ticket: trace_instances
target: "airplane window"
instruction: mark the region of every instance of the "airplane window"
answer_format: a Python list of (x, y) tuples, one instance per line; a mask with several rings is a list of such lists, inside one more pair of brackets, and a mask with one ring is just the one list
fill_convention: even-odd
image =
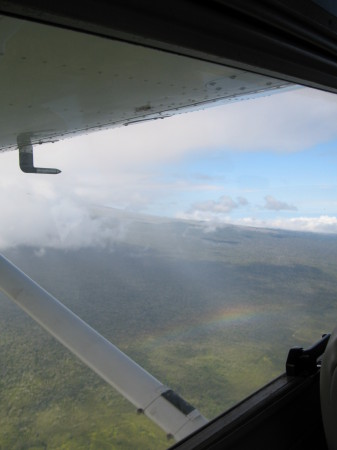
[[(70, 53), (87, 38), (96, 52), (99, 41), (104, 55), (112, 45), (117, 55), (122, 49), (119, 73), (108, 59), (95, 61), (95, 71), (83, 64), (91, 48), (61, 63), (62, 52), (54, 53), (56, 58), (43, 59), (48, 40), (39, 40), (42, 48), (23, 54), (19, 52), (27, 30), (33, 44), (44, 27), (10, 20), (3, 46), (3, 77), (14, 93), (5, 92), (9, 114), (3, 120), (7, 125), (0, 132), (2, 150), (17, 148), (17, 130), (34, 145), (34, 164), (39, 167), (57, 167), (63, 171), (57, 175), (25, 174), (19, 171), (17, 150), (2, 153), (0, 169), (0, 250), (4, 255), (142, 367), (189, 403), (180, 402), (171, 392), (166, 395), (188, 414), (192, 405), (210, 420), (283, 372), (289, 347), (309, 345), (334, 328), (337, 309), (336, 264), (337, 246), (336, 186), (337, 100), (335, 95), (210, 64), (140, 48), (141, 86), (137, 67), (127, 57), (136, 50), (132, 45), (78, 36), (70, 43)], [(0, 417), (0, 448), (75, 449), (167, 448), (173, 443), (162, 430), (76, 358), (3, 294), (0, 300)], [(18, 71), (11, 72), (10, 65), (35, 73), (37, 62), (44, 75), (44, 86), (30, 81), (36, 91), (30, 108)], [(187, 64), (178, 75), (161, 79), (160, 66), (165, 59), (168, 68)], [(68, 36), (68, 30), (57, 30), (48, 37), (54, 46)], [(62, 135), (78, 134), (87, 128), (103, 131), (62, 140)], [(146, 62), (157, 59), (161, 60), (145, 76)], [(104, 97), (97, 79), (106, 72)], [(111, 78), (121, 91), (108, 90)], [(185, 106), (196, 111), (175, 115)], [(112, 125), (122, 125), (112, 130), (104, 130)]]

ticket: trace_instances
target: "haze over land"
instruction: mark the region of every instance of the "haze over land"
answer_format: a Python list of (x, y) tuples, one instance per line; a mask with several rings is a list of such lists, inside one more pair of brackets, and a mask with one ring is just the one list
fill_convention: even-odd
[[(295, 345), (308, 346), (334, 327), (337, 315), (336, 295), (337, 236), (229, 226), (212, 230), (192, 221), (164, 220), (131, 215), (119, 238), (102, 246), (69, 249), (22, 247), (8, 249), (4, 254), (96, 329), (164, 383), (178, 392), (211, 419), (283, 371), (288, 348)], [(0, 449), (18, 449), (29, 446), (40, 449), (120, 448), (164, 448), (169, 444), (161, 431), (144, 417), (136, 415), (134, 408), (65, 350), (8, 300), (1, 298), (0, 311), (1, 410)], [(106, 215), (106, 226), (117, 229), (126, 224), (126, 217), (111, 213)]]

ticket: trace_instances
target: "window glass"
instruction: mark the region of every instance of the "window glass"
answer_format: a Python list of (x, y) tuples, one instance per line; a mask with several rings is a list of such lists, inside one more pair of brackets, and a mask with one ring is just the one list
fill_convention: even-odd
[[(149, 111), (138, 111), (144, 122), (34, 147), (35, 166), (58, 167), (63, 172), (54, 177), (19, 172), (17, 151), (1, 153), (0, 178), (0, 246), (2, 253), (114, 344), (162, 382), (177, 392), (210, 420), (284, 371), (287, 352), (291, 346), (308, 346), (334, 327), (337, 310), (336, 256), (337, 251), (336, 183), (337, 101), (335, 95), (274, 81), (280, 89), (265, 93), (266, 80), (249, 80), (251, 92), (248, 97), (234, 93), (219, 106), (203, 109), (199, 103), (196, 111), (152, 121), (145, 120)], [(23, 447), (57, 449), (165, 448), (171, 444), (163, 432), (65, 349), (2, 294), (0, 305), (1, 416), (0, 447), (18, 449)], [(196, 62), (199, 72), (208, 79), (200, 84), (214, 95), (225, 88), (224, 79), (233, 76), (215, 66)], [(67, 116), (80, 111), (69, 102), (69, 111), (64, 111), (55, 134), (65, 125)], [(128, 108), (144, 106), (127, 98)], [(166, 108), (158, 103), (154, 119)], [(54, 117), (60, 105), (47, 109)], [(88, 107), (92, 113), (93, 98), (88, 98)], [(219, 71), (216, 80), (212, 71)]]

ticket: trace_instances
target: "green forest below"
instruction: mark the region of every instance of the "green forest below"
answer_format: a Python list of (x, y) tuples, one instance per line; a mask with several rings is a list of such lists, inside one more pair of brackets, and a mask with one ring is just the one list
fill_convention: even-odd
[[(157, 222), (135, 221), (129, 226), (127, 238), (105, 248), (59, 249), (40, 249), (25, 247), (7, 249), (4, 254), (30, 276), (162, 382), (173, 389), (210, 419), (215, 417), (283, 372), (289, 348), (296, 345), (309, 346), (337, 324), (337, 236), (229, 226), (206, 232), (201, 224), (179, 221)], [(0, 296), (0, 450), (163, 449), (173, 444), (164, 433), (83, 364), (8, 299)]]

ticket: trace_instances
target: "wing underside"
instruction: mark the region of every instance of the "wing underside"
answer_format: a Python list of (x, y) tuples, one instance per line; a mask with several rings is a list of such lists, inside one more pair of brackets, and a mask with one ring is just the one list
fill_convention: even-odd
[(145, 47), (9, 17), (0, 16), (0, 59), (1, 75), (0, 152), (18, 148), (18, 138), (28, 140), (23, 145), (33, 145), (55, 141), (72, 136), (146, 120), (161, 119), (179, 112), (202, 108), (217, 103), (231, 102), (257, 95), (263, 95), (288, 86), (286, 82), (244, 71)]

